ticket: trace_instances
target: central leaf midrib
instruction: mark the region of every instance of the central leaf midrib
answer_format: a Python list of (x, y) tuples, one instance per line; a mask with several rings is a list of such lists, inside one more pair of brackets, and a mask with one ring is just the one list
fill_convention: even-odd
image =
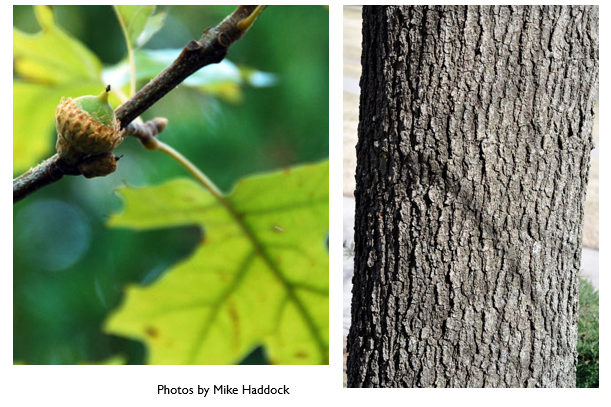
[(326, 355), (327, 351), (327, 347), (317, 328), (313, 318), (309, 313), (304, 305), (295, 292), (289, 281), (285, 278), (281, 271), (271, 258), (248, 224), (244, 221), (244, 214), (238, 212), (233, 206), (227, 197), (216, 197), (219, 201), (226, 209), (238, 224), (250, 241), (256, 253), (266, 264), (278, 281), (282, 284), (291, 300), (296, 306), (311, 333), (311, 334), (319, 349), (324, 364), (328, 358)]
[(295, 292), (294, 288), (268, 254), (252, 229), (244, 220), (244, 215), (238, 212), (227, 198), (227, 196), (221, 199), (217, 198), (238, 225), (252, 245), (253, 251), (247, 255), (231, 285), (225, 291), (221, 297), (213, 305), (211, 310), (194, 342), (194, 344), (188, 360), (190, 364), (194, 364), (200, 350), (201, 343), (204, 341), (210, 330), (215, 318), (217, 317), (224, 303), (240, 284), (250, 268), (250, 265), (255, 257), (260, 257), (268, 267), (274, 277), (281, 283), (285, 290), (289, 299), (295, 304), (319, 349), (322, 361), (326, 361), (326, 356), (327, 348), (317, 328), (313, 318)]

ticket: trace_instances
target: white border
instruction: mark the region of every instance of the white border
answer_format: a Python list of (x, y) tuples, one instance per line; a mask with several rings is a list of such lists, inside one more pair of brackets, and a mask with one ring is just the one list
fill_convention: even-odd
[[(1, 339), (3, 377), (2, 404), (8, 406), (41, 403), (57, 403), (65, 406), (118, 405), (166, 406), (170, 405), (201, 406), (206, 404), (230, 406), (256, 405), (311, 406), (314, 402), (329, 405), (375, 406), (379, 404), (472, 406), (476, 405), (515, 406), (532, 405), (575, 406), (579, 404), (598, 405), (607, 383), (606, 362), (602, 362), (601, 389), (585, 392), (578, 389), (514, 390), (478, 389), (388, 389), (342, 389), (342, 184), (342, 64), (342, 3), (330, 6), (330, 233), (330, 366), (37, 366), (12, 366), (12, 299), (12, 272), (7, 267), (2, 274), (4, 334)], [(238, 387), (247, 383), (254, 384), (288, 385), (291, 389), (291, 396), (217, 396), (204, 398), (200, 396), (157, 396), (156, 391), (158, 383), (173, 386), (191, 386), (217, 384), (228, 384)], [(606, 95), (607, 84), (602, 73), (607, 64), (609, 32), (606, 26), (608, 5), (600, 5), (600, 62), (601, 70), (600, 95)], [(2, 258), (12, 263), (12, 222), (9, 218), (8, 184), (5, 197), (2, 201)], [(12, 25), (12, 10), (3, 5), (2, 24), (6, 39), (3, 44), (5, 79), (2, 83), (3, 95), (12, 95), (12, 86), (9, 82), (9, 37), (8, 31)], [(608, 302), (602, 297), (601, 302), (601, 346), (604, 350), (600, 360), (605, 360), (608, 338)], [(7, 156), (12, 153), (11, 139), (7, 129), (2, 140), (4, 156), (8, 159), (2, 163), (4, 174), (12, 173), (12, 163)], [(609, 268), (610, 263), (606, 254), (608, 235), (605, 227), (600, 227), (601, 271)], [(602, 179), (600, 195), (600, 207), (609, 202), (606, 185), (609, 168), (603, 159), (600, 164)], [(606, 129), (606, 104), (602, 99), (600, 129)], [(609, 224), (609, 215), (601, 209), (600, 221), (603, 226)], [(606, 293), (607, 279), (605, 271), (600, 276), (601, 289)], [(12, 122), (12, 116), (6, 107), (3, 111), (4, 123)]]

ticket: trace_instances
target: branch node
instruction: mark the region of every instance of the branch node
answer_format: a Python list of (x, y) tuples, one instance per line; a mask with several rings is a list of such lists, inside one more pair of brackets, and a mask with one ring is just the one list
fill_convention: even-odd
[(167, 118), (156, 118), (143, 124), (132, 122), (127, 126), (125, 135), (136, 137), (143, 145), (147, 150), (156, 150), (158, 145), (157, 141), (155, 137), (165, 129), (168, 123)]
[(225, 48), (228, 48), (231, 44), (231, 42), (229, 38), (225, 33), (221, 32), (220, 32), (217, 37), (217, 40), (220, 45)]
[(185, 47), (184, 49), (189, 52), (193, 52), (198, 51), (202, 49), (202, 45), (197, 41), (193, 40), (191, 40)]
[(157, 132), (157, 134), (161, 133), (164, 130), (168, 123), (168, 119), (166, 118), (156, 118), (152, 121), (156, 128)]

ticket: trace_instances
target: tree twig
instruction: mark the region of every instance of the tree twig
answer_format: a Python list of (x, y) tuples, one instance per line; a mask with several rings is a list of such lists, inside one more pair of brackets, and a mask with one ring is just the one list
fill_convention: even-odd
[[(75, 165), (71, 165), (62, 160), (58, 153), (54, 155), (40, 164), (13, 180), (13, 203), (16, 203), (39, 189), (58, 181), (65, 175), (83, 175), (80, 165), (95, 157), (87, 157), (81, 162)], [(163, 118), (157, 118), (142, 124), (133, 122), (128, 125), (124, 134), (138, 138), (146, 148), (147, 141), (155, 137), (164, 130), (167, 124), (167, 119)]]
[[(222, 61), (227, 54), (228, 47), (241, 38), (244, 33), (249, 29), (257, 16), (266, 6), (244, 6), (237, 6), (235, 11), (216, 26), (206, 29), (198, 42), (194, 40), (188, 43), (175, 61), (127, 101), (115, 110), (116, 115), (121, 124), (127, 131), (140, 129), (133, 121), (169, 92), (198, 70), (208, 65)], [(13, 204), (39, 189), (60, 180), (65, 175), (80, 175), (81, 173), (77, 166), (68, 165), (56, 154), (24, 174), (13, 180)]]
[(204, 31), (199, 41), (192, 41), (187, 44), (176, 60), (161, 73), (116, 110), (117, 119), (121, 122), (122, 127), (124, 128), (166, 94), (180, 84), (189, 76), (203, 67), (214, 63), (218, 63), (224, 59), (227, 53), (228, 47), (241, 38), (249, 27), (245, 27), (245, 30), (238, 28), (238, 24), (254, 13), (258, 6), (239, 6), (234, 12), (215, 27), (209, 28)]
[(58, 154), (54, 155), (40, 164), (13, 180), (13, 203), (17, 202), (39, 189), (43, 187), (58, 181), (65, 175), (79, 175), (80, 171), (76, 167), (68, 165), (60, 158)]

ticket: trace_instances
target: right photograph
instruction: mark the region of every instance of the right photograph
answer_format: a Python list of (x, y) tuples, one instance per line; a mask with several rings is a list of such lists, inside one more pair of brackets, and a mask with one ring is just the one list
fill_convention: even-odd
[(598, 128), (599, 40), (599, 7), (595, 6), (343, 6), (343, 164), (344, 256), (343, 273), (344, 387), (350, 388), (599, 387), (599, 132)]

